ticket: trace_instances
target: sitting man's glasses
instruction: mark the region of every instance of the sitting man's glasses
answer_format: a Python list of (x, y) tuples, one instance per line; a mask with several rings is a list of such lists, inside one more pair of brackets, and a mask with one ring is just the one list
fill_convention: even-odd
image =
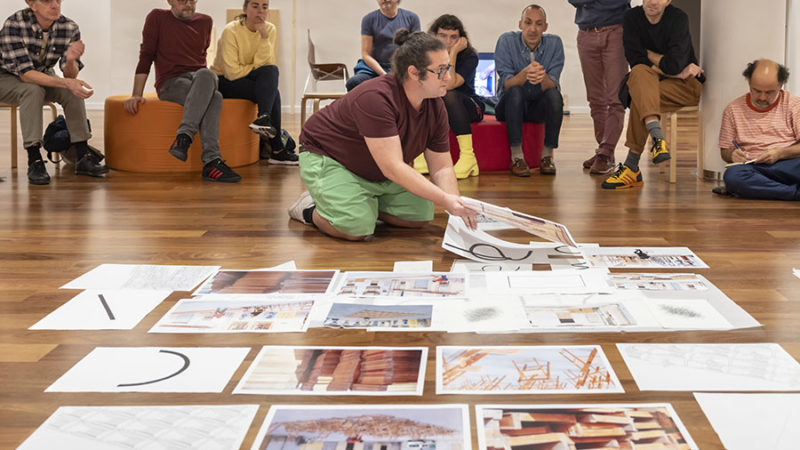
[(427, 68), (425, 70), (436, 75), (439, 80), (442, 80), (445, 74), (449, 72), (453, 67), (452, 63), (447, 65), (445, 66), (440, 66), (440, 67), (437, 71)]

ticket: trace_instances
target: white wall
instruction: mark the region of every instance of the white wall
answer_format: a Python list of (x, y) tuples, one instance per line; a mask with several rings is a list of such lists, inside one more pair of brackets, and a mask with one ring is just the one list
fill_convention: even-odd
[[(360, 20), (364, 14), (377, 8), (376, 0), (272, 0), (269, 7), (281, 10), (279, 62), (281, 70), (281, 90), (285, 105), (298, 104), (307, 73), (306, 54), (306, 29), (310, 28), (317, 47), (317, 61), (343, 62), (352, 68), (360, 54)], [(95, 94), (86, 106), (101, 109), (105, 96), (130, 93), (144, 18), (152, 8), (168, 8), (166, 0), (65, 0), (62, 7), (63, 14), (79, 23), (87, 50), (82, 59), (86, 66), (81, 77), (95, 88)], [(423, 29), (442, 13), (455, 13), (463, 20), (475, 47), (480, 51), (493, 51), (496, 39), (502, 32), (516, 29), (521, 10), (530, 1), (494, 0), (490, 2), (473, 0), (403, 0), (401, 7), (414, 11), (420, 16)], [(566, 62), (561, 81), (564, 93), (568, 95), (569, 107), (574, 112), (588, 111), (575, 41), (577, 29), (573, 22), (574, 8), (565, 0), (538, 0), (547, 11), (550, 25), (549, 32), (560, 35), (565, 45)], [(198, 11), (212, 15), (218, 33), (224, 25), (226, 8), (241, 8), (242, 0), (198, 0)], [(0, 0), (0, 16), (6, 17), (14, 11), (25, 7), (24, 0)], [(150, 76), (147, 90), (153, 90), (154, 74)], [(292, 56), (296, 55), (296, 71), (292, 65)], [(296, 18), (291, 14), (296, 7)]]
[(786, 44), (786, 63), (790, 69), (791, 75), (787, 86), (788, 90), (796, 95), (800, 95), (800, 0), (787, 0), (787, 21)]

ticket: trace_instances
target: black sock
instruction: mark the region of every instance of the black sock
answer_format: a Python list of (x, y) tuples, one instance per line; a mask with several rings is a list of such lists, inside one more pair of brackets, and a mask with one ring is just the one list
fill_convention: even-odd
[(634, 172), (637, 172), (639, 169), (639, 162), (642, 155), (631, 151), (629, 151), (624, 164), (626, 166)]
[(313, 219), (313, 212), (315, 208), (315, 204), (303, 210), (303, 213), (302, 213), (304, 221), (309, 224), (314, 224)]
[(272, 152), (279, 152), (284, 149), (283, 141), (282, 140), (282, 136), (279, 134), (274, 137), (269, 139), (270, 147), (271, 145)]
[(80, 141), (82, 142), (77, 142), (73, 143), (76, 149), (76, 161), (81, 159), (83, 157), (88, 154), (90, 150), (89, 149), (87, 141)]
[(29, 147), (25, 147), (28, 154), (28, 163), (29, 165), (37, 161), (42, 160), (40, 149), (40, 144), (37, 143)]

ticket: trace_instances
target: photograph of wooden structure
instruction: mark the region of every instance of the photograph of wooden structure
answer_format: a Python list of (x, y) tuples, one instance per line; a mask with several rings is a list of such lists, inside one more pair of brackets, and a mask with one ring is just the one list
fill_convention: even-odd
[(527, 450), (628, 449), (697, 450), (696, 446), (669, 404), (647, 405), (597, 405), (477, 406), (477, 419), (479, 427), (479, 438), (482, 449), (491, 450), (523, 449)]
[(437, 394), (467, 394), (574, 393), (623, 392), (621, 386), (605, 356), (599, 346), (578, 346), (570, 347), (544, 346), (532, 347), (437, 347)]
[(324, 326), (338, 328), (429, 328), (431, 325), (433, 309), (432, 305), (370, 305), (334, 303), (324, 321)]

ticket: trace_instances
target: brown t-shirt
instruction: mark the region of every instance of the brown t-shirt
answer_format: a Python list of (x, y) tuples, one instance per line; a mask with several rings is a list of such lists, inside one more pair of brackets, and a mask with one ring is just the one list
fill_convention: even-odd
[(435, 152), (449, 152), (448, 118), (443, 100), (439, 98), (426, 99), (418, 112), (411, 106), (401, 85), (393, 75), (389, 74), (364, 82), (345, 96), (311, 116), (304, 126), (299, 139), (302, 147), (301, 151), (307, 151), (332, 158), (357, 175), (367, 180), (377, 182), (387, 180), (370, 154), (364, 138), (381, 138), (400, 136), (404, 161), (409, 164), (427, 148)]

